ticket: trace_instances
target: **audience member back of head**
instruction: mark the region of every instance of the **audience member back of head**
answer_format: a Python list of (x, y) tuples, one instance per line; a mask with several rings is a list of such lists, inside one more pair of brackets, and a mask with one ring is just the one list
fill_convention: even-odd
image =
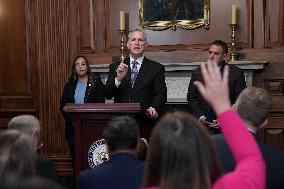
[[(21, 115), (13, 118), (9, 121), (8, 125), (8, 129), (11, 130), (17, 130), (21, 132), (31, 139), (33, 143), (35, 150), (37, 150), (43, 145), (40, 141), (40, 135), (41, 127), (40, 122), (35, 116), (31, 115)], [(38, 154), (35, 154), (35, 159), (36, 173), (40, 176), (41, 176), (54, 180), (58, 182), (60, 181), (59, 176), (52, 162), (43, 156)]]
[[(268, 146), (257, 140), (256, 136), (258, 129), (265, 126), (269, 124), (268, 119), (269, 114), (272, 108), (272, 100), (267, 91), (261, 88), (252, 87), (248, 87), (240, 94), (234, 106), (235, 110), (239, 113), (241, 118), (245, 121), (245, 125), (250, 132), (252, 133), (256, 140), (266, 163), (266, 167), (267, 177), (266, 179), (267, 189), (279, 189), (284, 187), (284, 154)], [(217, 151), (219, 156), (221, 160), (222, 165), (225, 172), (229, 172), (235, 169), (236, 163), (233, 156), (223, 135), (219, 134), (220, 135), (213, 136), (213, 141), (216, 146)]]
[(80, 189), (89, 189), (93, 188), (108, 189), (140, 189), (142, 184), (142, 180), (144, 167), (144, 163), (136, 158), (136, 148), (139, 137), (139, 129), (138, 125), (134, 119), (127, 116), (121, 117), (115, 117), (110, 120), (105, 128), (103, 132), (103, 136), (108, 146), (110, 154), (110, 159), (94, 168), (81, 172), (79, 176), (78, 187)]

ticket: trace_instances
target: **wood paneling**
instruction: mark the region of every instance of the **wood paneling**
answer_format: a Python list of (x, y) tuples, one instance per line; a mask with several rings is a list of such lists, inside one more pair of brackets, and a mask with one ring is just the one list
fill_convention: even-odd
[(26, 27), (27, 24), (25, 15), (26, 1), (22, 0), (2, 0), (0, 3), (0, 71), (0, 131), (7, 129), (7, 124), (12, 117), (22, 114), (36, 114), (34, 95), (32, 89), (33, 84), (31, 71), (32, 67), (29, 60), (29, 52), (27, 46), (27, 37), (28, 31)]
[(263, 135), (264, 135), (262, 140), (266, 143), (275, 148), (283, 152), (284, 154), (284, 126), (283, 128), (284, 122), (284, 112), (282, 111), (272, 111), (269, 117), (269, 121), (267, 126), (263, 129)]
[(265, 45), (266, 47), (270, 47), (279, 46), (284, 44), (284, 9), (284, 5), (283, 0), (276, 0), (272, 1), (268, 0), (265, 0)]
[(284, 80), (280, 80), (276, 79), (274, 80), (265, 80), (264, 83), (264, 87), (268, 92), (271, 96), (277, 96), (275, 95), (281, 96), (279, 95), (283, 96), (283, 91), (284, 93), (283, 88), (284, 90), (283, 85)]
[(25, 25), (25, 0), (7, 0), (5, 1), (1, 1), (0, 30), (0, 70), (0, 96), (4, 95), (8, 96), (19, 95), (30, 95), (29, 69), (29, 64), (26, 59), (26, 42), (25, 38), (26, 34)]
[(93, 1), (91, 0), (85, 0), (81, 1), (78, 1), (79, 5), (78, 16), (79, 23), (78, 21), (79, 35), (79, 42), (80, 52), (90, 53), (94, 53), (95, 52), (94, 35), (94, 18)]
[(106, 0), (94, 1), (96, 0), (85, 0), (81, 1), (78, 1), (79, 5), (78, 15), (79, 45), (80, 49), (79, 50), (80, 53), (84, 53), (89, 54), (94, 53), (105, 52), (106, 34), (105, 30), (107, 22), (106, 18), (107, 12), (106, 8), (107, 3)]
[[(37, 88), (33, 89), (37, 91), (38, 109), (38, 115), (42, 125), (42, 140), (44, 144), (42, 151), (43, 154), (56, 160), (58, 157), (66, 161), (70, 160), (68, 148), (64, 136), (64, 124), (62, 116), (59, 109), (59, 104), (64, 84), (67, 80), (71, 66), (69, 62), (69, 29), (68, 25), (69, 21), (69, 0), (52, 0), (48, 1), (44, 0), (35, 0), (29, 2), (28, 11), (30, 38), (31, 62), (36, 65), (38, 73), (36, 79), (38, 84)], [(66, 164), (66, 162), (62, 162), (61, 163)]]

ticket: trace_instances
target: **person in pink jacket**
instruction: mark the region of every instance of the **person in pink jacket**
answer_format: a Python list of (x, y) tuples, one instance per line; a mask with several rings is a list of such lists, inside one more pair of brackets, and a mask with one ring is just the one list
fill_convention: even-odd
[(187, 113), (178, 112), (169, 114), (162, 118), (158, 124), (154, 129), (150, 139), (149, 150), (144, 178), (144, 187), (148, 189), (184, 189), (188, 188), (193, 189), (235, 189), (265, 189), (265, 164), (260, 151), (253, 137), (245, 127), (244, 123), (236, 112), (231, 108), (228, 91), (228, 69), (226, 66), (223, 77), (216, 63), (208, 63), (201, 65), (204, 83), (195, 82), (195, 84), (205, 100), (211, 105), (216, 113), (221, 129), (237, 163), (236, 169), (229, 173), (223, 175), (216, 157), (214, 148), (207, 132), (199, 122)]

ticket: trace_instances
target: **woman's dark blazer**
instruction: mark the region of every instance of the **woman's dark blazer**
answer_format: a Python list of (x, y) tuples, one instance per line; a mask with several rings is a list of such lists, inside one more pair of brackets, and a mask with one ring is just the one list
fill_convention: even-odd
[[(104, 86), (99, 75), (94, 73), (92, 73), (93, 79), (93, 86), (90, 81), (91, 80), (88, 80), (85, 94), (84, 103), (105, 103)], [(75, 103), (74, 95), (77, 84), (77, 80), (75, 81), (68, 81), (65, 86), (63, 92), (60, 103), (60, 109), (66, 122), (66, 126), (73, 126), (73, 121), (74, 123), (72, 116), (68, 113), (63, 111), (63, 107), (68, 103)]]

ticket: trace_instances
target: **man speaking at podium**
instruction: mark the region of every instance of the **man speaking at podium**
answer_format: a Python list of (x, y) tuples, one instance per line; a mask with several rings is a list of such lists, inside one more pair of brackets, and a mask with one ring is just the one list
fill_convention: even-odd
[(164, 66), (159, 63), (149, 59), (144, 56), (144, 49), (147, 44), (147, 35), (144, 30), (140, 28), (137, 28), (129, 32), (127, 46), (130, 53), (130, 57), (123, 60), (119, 63), (119, 62), (112, 63), (109, 67), (108, 79), (105, 86), (106, 98), (114, 98), (114, 103), (140, 103), (142, 113), (139, 116), (138, 121), (142, 121), (144, 125), (152, 125), (159, 116), (160, 112), (166, 101), (167, 97), (167, 90), (165, 81)]

